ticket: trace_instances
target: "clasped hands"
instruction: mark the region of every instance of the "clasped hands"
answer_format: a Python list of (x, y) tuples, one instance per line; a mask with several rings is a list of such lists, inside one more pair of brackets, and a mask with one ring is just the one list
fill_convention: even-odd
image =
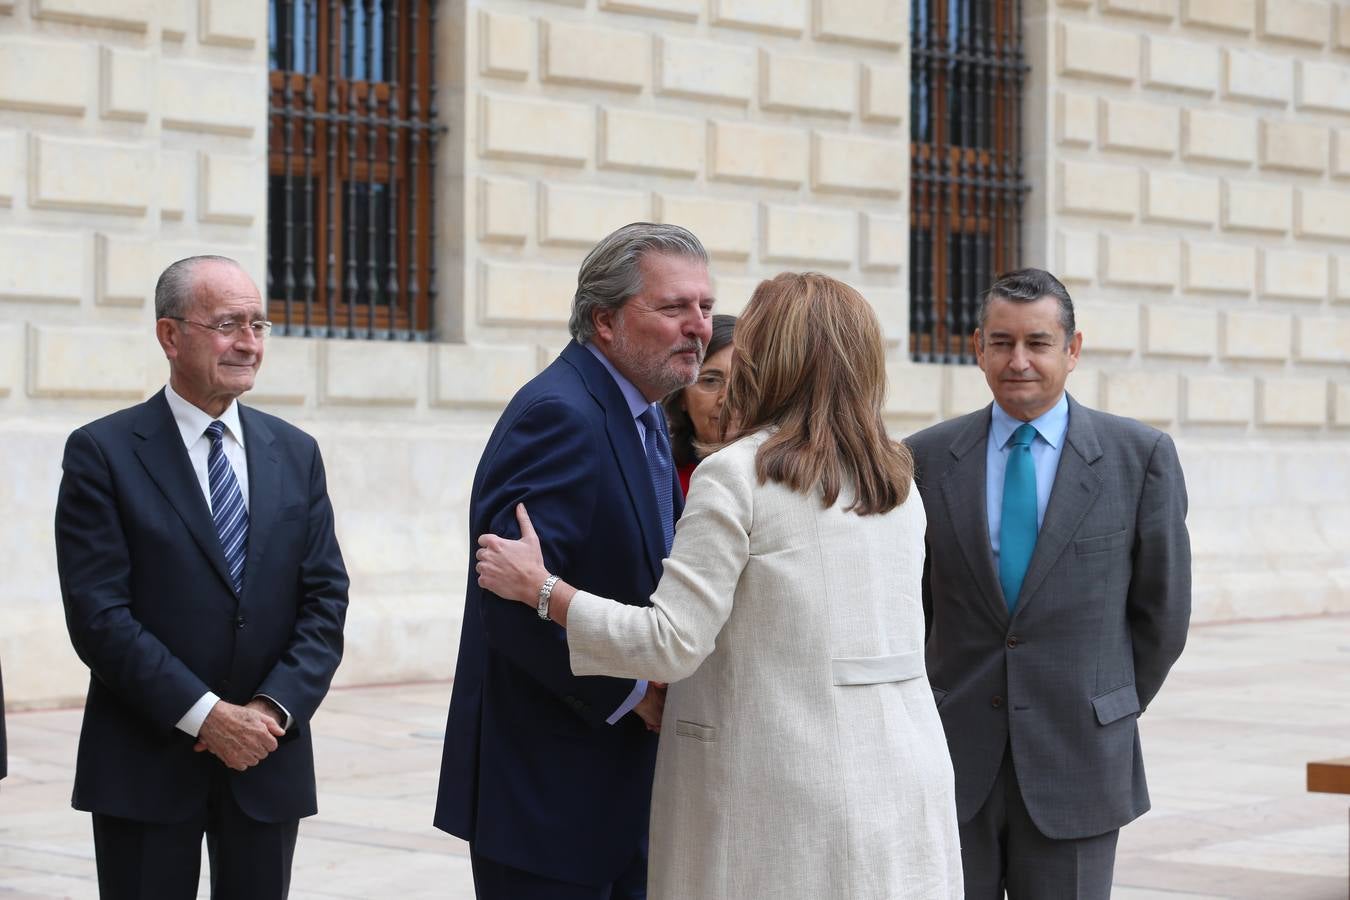
[(278, 747), (277, 739), (285, 734), (278, 712), (267, 700), (257, 697), (242, 706), (220, 700), (214, 705), (201, 726), (193, 752), (209, 751), (228, 767), (241, 772), (259, 763)]

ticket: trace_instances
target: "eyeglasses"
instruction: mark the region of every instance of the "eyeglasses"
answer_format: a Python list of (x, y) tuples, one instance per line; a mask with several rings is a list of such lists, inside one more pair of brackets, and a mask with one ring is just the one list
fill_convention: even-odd
[(721, 392), (726, 387), (726, 378), (722, 375), (718, 373), (710, 373), (699, 376), (692, 386), (693, 387), (703, 393), (712, 394)]
[(193, 325), (210, 330), (224, 337), (234, 337), (241, 329), (246, 328), (250, 329), (255, 337), (261, 340), (266, 338), (271, 332), (273, 325), (272, 321), (262, 320), (256, 320), (246, 323), (234, 320), (227, 320), (213, 325), (202, 323), (176, 316), (165, 316), (167, 318)]

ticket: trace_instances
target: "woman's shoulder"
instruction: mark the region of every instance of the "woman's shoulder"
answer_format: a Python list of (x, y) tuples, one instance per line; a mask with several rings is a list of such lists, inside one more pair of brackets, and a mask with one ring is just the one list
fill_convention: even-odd
[(711, 454), (700, 462), (699, 470), (711, 464), (714, 470), (721, 470), (731, 468), (753, 468), (755, 458), (759, 449), (771, 433), (769, 429), (763, 429), (740, 437)]

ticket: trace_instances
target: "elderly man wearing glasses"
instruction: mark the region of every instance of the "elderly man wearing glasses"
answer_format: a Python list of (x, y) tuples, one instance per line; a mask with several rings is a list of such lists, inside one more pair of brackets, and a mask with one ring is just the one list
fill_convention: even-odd
[(240, 405), (236, 399), (252, 387), (270, 328), (257, 287), (235, 261), (202, 255), (174, 263), (161, 275), (155, 291), (156, 336), (169, 363), (169, 384), (147, 401), (76, 429), (67, 442), (56, 514), (56, 546), (63, 601), (72, 644), (91, 672), (77, 759), (73, 806), (91, 812), (100, 894), (102, 898), (195, 898), (203, 836), (208, 840), (213, 898), (285, 898), (299, 819), (317, 812), (310, 724), (341, 658), (348, 580), (335, 536), (322, 461), (314, 439), (280, 419)]

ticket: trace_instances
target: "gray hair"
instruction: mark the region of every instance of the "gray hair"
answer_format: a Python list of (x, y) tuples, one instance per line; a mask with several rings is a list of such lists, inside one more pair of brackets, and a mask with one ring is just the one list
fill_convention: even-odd
[(706, 265), (710, 258), (697, 236), (679, 225), (638, 222), (623, 226), (600, 241), (587, 255), (580, 268), (569, 323), (570, 334), (580, 343), (588, 343), (595, 335), (593, 313), (600, 309), (617, 310), (631, 297), (641, 292), (643, 287), (640, 265), (645, 253), (652, 252), (699, 259)]
[(160, 275), (155, 288), (155, 318), (184, 318), (196, 296), (197, 282), (194, 272), (200, 262), (217, 262), (239, 267), (237, 260), (222, 256), (209, 254), (187, 257), (170, 264)]
[(1000, 299), (1018, 303), (1033, 303), (1046, 296), (1055, 297), (1059, 307), (1059, 323), (1064, 331), (1066, 347), (1077, 331), (1072, 300), (1064, 284), (1046, 270), (1035, 268), (1025, 268), (1001, 274), (981, 299), (978, 311), (978, 322), (982, 347), (984, 342), (984, 332), (992, 299)]

